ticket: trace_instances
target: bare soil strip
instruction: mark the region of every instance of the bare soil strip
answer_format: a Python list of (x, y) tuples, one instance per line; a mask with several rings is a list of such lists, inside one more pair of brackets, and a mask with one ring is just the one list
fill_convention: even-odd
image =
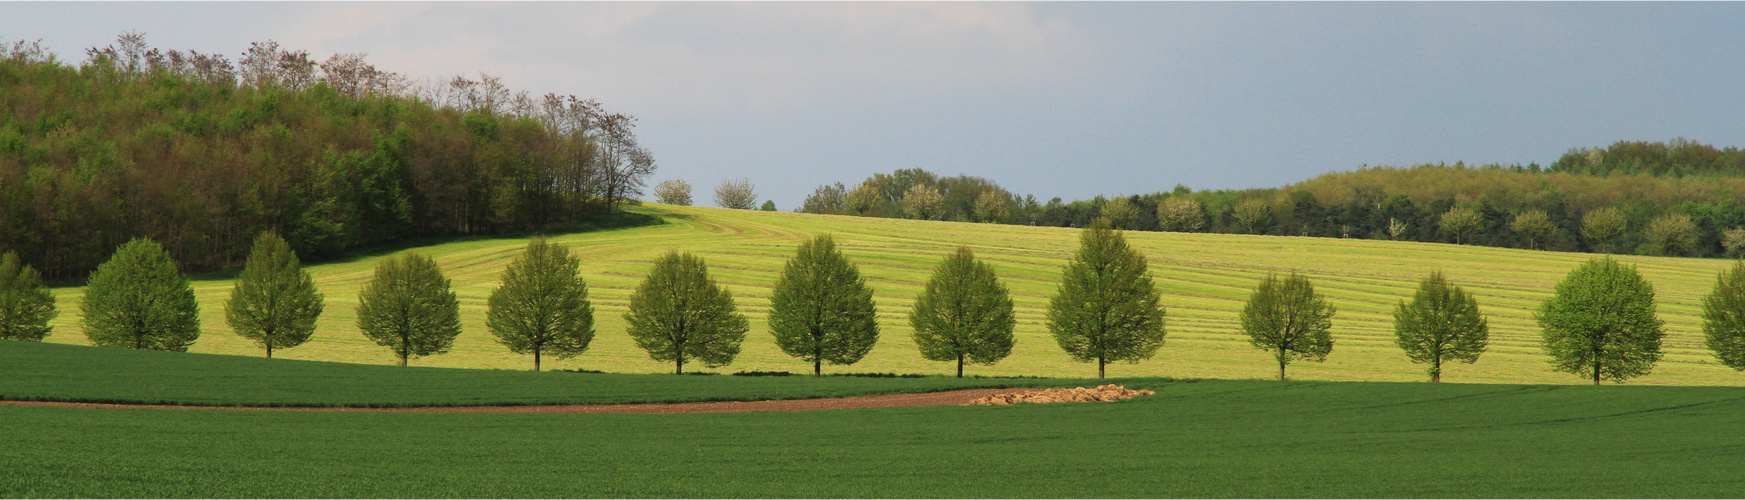
[(23, 401), (0, 401), (0, 405), (116, 409), (230, 410), (251, 411), (403, 412), (504, 413), (628, 413), (651, 414), (684, 413), (725, 413), (771, 411), (799, 411), (945, 405), (966, 405), (977, 399), (1012, 389), (967, 389), (941, 392), (809, 399), (637, 404), (489, 406), (421, 407), (388, 408), (217, 406), (123, 404)]

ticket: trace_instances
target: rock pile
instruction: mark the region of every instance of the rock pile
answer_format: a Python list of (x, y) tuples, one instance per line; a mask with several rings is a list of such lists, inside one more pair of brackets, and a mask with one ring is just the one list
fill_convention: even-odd
[(1150, 390), (1130, 390), (1114, 384), (1107, 384), (1091, 389), (1080, 387), (1069, 389), (1048, 389), (1030, 390), (1014, 393), (996, 394), (974, 400), (969, 404), (976, 405), (1007, 405), (1020, 403), (1104, 402), (1117, 401), (1138, 396), (1155, 394)]

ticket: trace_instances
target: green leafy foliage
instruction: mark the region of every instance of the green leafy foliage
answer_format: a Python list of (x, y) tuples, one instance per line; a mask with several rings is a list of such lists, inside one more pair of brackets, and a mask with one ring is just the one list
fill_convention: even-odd
[(914, 341), (924, 358), (934, 361), (957, 361), (957, 377), (962, 378), (964, 363), (993, 364), (1009, 355), (1014, 344), (1013, 330), (1016, 324), (1009, 292), (998, 280), (991, 265), (978, 261), (968, 246), (960, 246), (940, 263), (913, 306), (909, 317)]
[(771, 292), (769, 326), (777, 344), (783, 352), (813, 364), (814, 375), (821, 375), (822, 364), (849, 365), (860, 361), (877, 343), (879, 332), (872, 290), (860, 275), (857, 267), (842, 254), (829, 234), (823, 234), (802, 242), (795, 256), (786, 263), (783, 274)]
[(1661, 355), (1664, 322), (1655, 317), (1654, 288), (1633, 268), (1606, 257), (1591, 260), (1572, 271), (1557, 285), (1553, 296), (1542, 302), (1534, 317), (1541, 327), (1545, 348), (1556, 370), (1592, 378), (1595, 386), (1606, 380), (1618, 382), (1648, 374)]
[(1431, 364), (1429, 372), (1432, 382), (1440, 381), (1444, 361), (1475, 362), (1488, 346), (1488, 322), (1479, 312), (1473, 295), (1448, 282), (1439, 270), (1422, 280), (1410, 304), (1402, 300), (1394, 312), (1396, 343), (1413, 362)]
[(1263, 278), (1240, 314), (1242, 329), (1248, 336), (1253, 347), (1271, 352), (1279, 365), (1279, 380), (1286, 380), (1286, 367), (1291, 361), (1302, 360), (1322, 362), (1334, 347), (1330, 332), (1332, 318), (1337, 311), (1326, 299), (1317, 295), (1308, 279), (1300, 274), (1293, 272), (1282, 279), (1272, 272)]
[(315, 331), (316, 321), (324, 309), (324, 296), (315, 288), (312, 277), (300, 267), (300, 261), (285, 240), (273, 233), (263, 233), (257, 238), (245, 267), (238, 277), (226, 306), (226, 321), (236, 333), (265, 349), (266, 357), (271, 358), (274, 349), (295, 347), (307, 341)]
[(1615, 207), (1605, 207), (1585, 213), (1581, 220), (1582, 235), (1588, 238), (1600, 253), (1607, 253), (1612, 243), (1626, 231), (1628, 220), (1623, 212)]
[(730, 292), (710, 278), (704, 260), (688, 252), (671, 251), (657, 259), (647, 276), (631, 295), (625, 318), (629, 335), (653, 360), (674, 362), (676, 373), (683, 373), (684, 364), (692, 359), (710, 367), (727, 366), (737, 355), (750, 325), (747, 319), (737, 311)]
[(1736, 262), (1732, 268), (1721, 272), (1712, 291), (1703, 301), (1703, 329), (1707, 346), (1721, 363), (1736, 370), (1745, 371), (1745, 262)]
[(1049, 301), (1047, 325), (1060, 347), (1076, 360), (1083, 362), (1097, 361), (1099, 378), (1104, 377), (1106, 364), (1111, 361), (1137, 362), (1152, 357), (1165, 344), (1165, 312), (1160, 303), (1160, 295), (1148, 273), (1146, 260), (1140, 252), (1130, 247), (1121, 233), (1110, 228), (1106, 220), (1099, 220), (1081, 232), (1079, 253), (1066, 265), (1056, 293)]
[(408, 252), (400, 258), (384, 258), (375, 269), (374, 277), (360, 290), (357, 312), (357, 327), (365, 336), (379, 345), (391, 348), (403, 367), (413, 358), (446, 353), (461, 332), (458, 300), (436, 262), (427, 256)]
[(501, 277), (501, 285), (490, 294), (487, 325), (494, 336), (515, 354), (533, 354), (535, 371), (540, 370), (542, 355), (551, 355), (563, 360), (585, 352), (594, 337), (593, 311), (585, 281), (580, 275), (580, 257), (571, 254), (567, 246), (549, 243), (543, 237), (531, 240), (523, 253), (508, 264)]
[(199, 336), (198, 303), (188, 280), (161, 245), (149, 239), (134, 239), (120, 246), (109, 260), (98, 266), (89, 279), (81, 306), (83, 328), (92, 345), (185, 352)]
[(15, 252), (7, 252), (0, 256), (0, 340), (41, 341), (53, 331), (48, 323), (58, 315), (54, 297), (43, 284), (40, 274), (31, 266), (22, 263)]

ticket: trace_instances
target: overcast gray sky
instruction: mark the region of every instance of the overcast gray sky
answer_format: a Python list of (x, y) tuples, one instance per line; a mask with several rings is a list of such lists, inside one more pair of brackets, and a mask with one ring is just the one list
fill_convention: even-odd
[(855, 183), (873, 173), (913, 167), (988, 177), (1016, 192), (1071, 199), (1166, 190), (1179, 183), (1199, 189), (1278, 186), (1330, 171), (1440, 161), (1548, 163), (1570, 147), (1681, 137), (1719, 145), (1745, 145), (1745, 4), (1735, 3), (1315, 3), (630, 3), (0, 3), (0, 39), (40, 39), (68, 61), (83, 61), (83, 48), (109, 44), (122, 30), (142, 31), (156, 47), (240, 54), (251, 41), (271, 39), (322, 58), (334, 52), (366, 52), (377, 67), (423, 78), (490, 72), (517, 89), (596, 97), (611, 109), (639, 116), (639, 135), (660, 164), (653, 181), (680, 177), (698, 186), (700, 199), (723, 178), (748, 177), (785, 211), (821, 182)]

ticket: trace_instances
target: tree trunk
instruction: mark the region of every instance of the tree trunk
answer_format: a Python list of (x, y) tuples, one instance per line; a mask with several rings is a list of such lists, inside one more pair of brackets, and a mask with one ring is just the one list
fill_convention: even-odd
[(268, 335), (266, 343), (266, 358), (271, 359), (272, 357), (272, 348), (273, 348), (270, 335)]
[(1440, 360), (1438, 357), (1433, 363), (1433, 369), (1431, 373), (1432, 378), (1431, 380), (1433, 383), (1440, 382)]
[(541, 355), (540, 350), (536, 347), (533, 352), (534, 356), (535, 370), (537, 372), (541, 371)]
[(821, 377), (821, 358), (815, 358), (814, 363), (814, 377)]
[(1594, 373), (1593, 382), (1595, 386), (1601, 385), (1601, 364), (1596, 355), (1596, 359), (1594, 363)]
[(962, 353), (959, 353), (957, 363), (957, 378), (963, 378), (964, 356)]
[(676, 357), (675, 360), (676, 365), (675, 368), (675, 375), (682, 375), (683, 360), (682, 355)]
[(1279, 381), (1286, 381), (1286, 361), (1284, 349), (1281, 348), (1278, 355), (1279, 369)]
[(1100, 356), (1099, 356), (1098, 360), (1099, 372), (1098, 378), (1100, 379), (1105, 378), (1106, 359)]

